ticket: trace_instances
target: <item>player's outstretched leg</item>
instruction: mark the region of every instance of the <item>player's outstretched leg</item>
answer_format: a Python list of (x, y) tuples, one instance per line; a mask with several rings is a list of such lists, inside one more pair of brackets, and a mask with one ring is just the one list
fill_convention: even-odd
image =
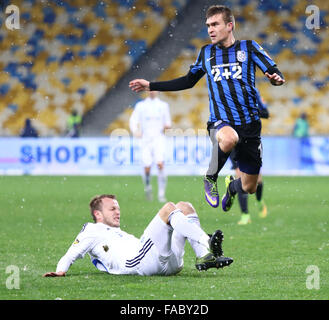
[(224, 238), (223, 234), (221, 230), (216, 230), (212, 235), (208, 235), (210, 236), (209, 242), (209, 246), (210, 252), (203, 257), (199, 258), (196, 259), (196, 268), (200, 271), (204, 270), (208, 270), (210, 268), (222, 268), (230, 265), (233, 261), (233, 259), (228, 257), (224, 257), (223, 254), (222, 246), (222, 242)]
[(232, 181), (234, 181), (234, 177), (232, 175), (228, 175), (227, 177), (226, 175), (225, 182), (226, 192), (222, 199), (222, 210), (226, 212), (230, 210), (233, 204), (234, 198), (235, 196), (236, 195), (231, 193), (229, 186)]
[(219, 203), (219, 196), (217, 186), (217, 182), (206, 176), (205, 175), (204, 179), (205, 199), (209, 204), (210, 205), (215, 208), (218, 207)]

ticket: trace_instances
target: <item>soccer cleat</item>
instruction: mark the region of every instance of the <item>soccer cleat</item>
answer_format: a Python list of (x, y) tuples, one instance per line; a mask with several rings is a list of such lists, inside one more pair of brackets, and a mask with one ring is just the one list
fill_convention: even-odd
[(231, 195), (229, 188), (229, 184), (234, 180), (234, 177), (232, 175), (228, 175), (225, 179), (226, 192), (222, 199), (222, 210), (226, 212), (230, 210), (233, 204), (233, 202), (235, 195)]
[(230, 265), (233, 261), (233, 259), (228, 257), (215, 257), (213, 253), (209, 253), (204, 256), (205, 257), (197, 258), (196, 260), (196, 264), (195, 265), (198, 271), (208, 270), (210, 268), (222, 268)]
[(219, 203), (219, 196), (217, 186), (217, 182), (207, 177), (204, 177), (204, 181), (205, 197), (206, 201), (213, 207), (215, 208), (218, 207)]
[(265, 203), (263, 202), (265, 201), (261, 201), (259, 204), (259, 217), (264, 218), (267, 216), (267, 207)]
[(251, 223), (250, 214), (242, 214), (241, 218), (238, 222), (238, 225), (246, 225), (250, 223)]
[(215, 257), (219, 257), (223, 255), (222, 244), (223, 239), (224, 241), (224, 236), (221, 230), (217, 230), (211, 235), (209, 235), (209, 247), (211, 252)]

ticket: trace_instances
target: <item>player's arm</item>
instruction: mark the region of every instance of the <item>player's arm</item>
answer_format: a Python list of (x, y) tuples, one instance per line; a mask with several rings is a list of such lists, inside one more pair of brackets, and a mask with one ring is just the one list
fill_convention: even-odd
[(48, 272), (43, 275), (43, 277), (60, 277), (65, 276), (69, 268), (73, 263), (76, 259), (76, 258), (70, 256), (69, 251), (68, 251), (59, 261), (55, 272)]
[(48, 272), (43, 275), (43, 277), (61, 277), (66, 275), (66, 272), (61, 272), (62, 271), (58, 272)]
[(74, 244), (73, 244), (66, 253), (59, 261), (57, 265), (56, 272), (48, 272), (43, 275), (45, 277), (56, 277), (65, 276), (70, 267), (78, 258), (82, 258), (83, 255), (81, 253), (78, 247), (77, 249)]
[(256, 42), (254, 41), (248, 41), (247, 45), (250, 47), (252, 53), (252, 57), (254, 61), (257, 65), (264, 73), (266, 76), (270, 81), (272, 85), (279, 86), (286, 82), (282, 74), (275, 63), (265, 50)]
[(79, 234), (75, 241), (70, 247), (66, 253), (59, 261), (57, 265), (56, 272), (48, 272), (43, 275), (43, 277), (60, 277), (65, 276), (71, 265), (79, 258), (83, 258), (86, 253), (92, 249), (94, 242), (94, 238), (82, 233), (85, 230), (83, 229)]
[(204, 47), (202, 47), (195, 62), (190, 68), (189, 72), (184, 76), (172, 80), (166, 81), (154, 82), (150, 82), (144, 79), (137, 79), (133, 80), (129, 83), (129, 87), (135, 92), (148, 91), (176, 91), (188, 89), (192, 88), (203, 76), (206, 73), (203, 69), (203, 64), (202, 62), (204, 58)]
[(156, 82), (150, 82), (144, 79), (137, 79), (133, 80), (129, 83), (129, 87), (135, 92), (148, 91), (176, 91), (188, 89), (193, 87), (201, 78), (205, 74), (201, 72), (197, 73), (192, 73), (190, 70), (185, 76), (174, 79), (173, 80)]

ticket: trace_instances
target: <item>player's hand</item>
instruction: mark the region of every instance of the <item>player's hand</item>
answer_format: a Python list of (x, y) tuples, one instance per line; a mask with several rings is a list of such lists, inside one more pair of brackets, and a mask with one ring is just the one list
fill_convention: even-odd
[(60, 271), (58, 272), (48, 272), (43, 275), (43, 277), (63, 277), (67, 274), (64, 272)]
[(129, 86), (131, 89), (133, 91), (137, 93), (143, 91), (150, 91), (150, 82), (144, 79), (137, 79), (130, 81)]
[(266, 76), (270, 81), (272, 85), (280, 86), (281, 85), (286, 82), (285, 81), (281, 76), (280, 77), (277, 73), (273, 73), (271, 76), (267, 71), (265, 74)]

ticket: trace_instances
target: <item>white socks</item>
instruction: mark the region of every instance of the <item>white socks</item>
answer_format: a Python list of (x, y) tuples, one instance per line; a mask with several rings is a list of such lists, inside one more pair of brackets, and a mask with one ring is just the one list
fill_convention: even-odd
[(201, 229), (198, 217), (196, 213), (185, 216), (180, 209), (178, 209), (169, 214), (169, 221), (173, 229), (180, 234), (188, 239), (197, 257), (201, 257), (208, 253), (209, 245), (208, 241), (210, 237)]
[(165, 193), (167, 178), (164, 172), (164, 169), (160, 170), (158, 170), (158, 198), (160, 199), (164, 199), (165, 197)]
[[(200, 243), (207, 243), (207, 247), (204, 247), (206, 246), (200, 244), (199, 242), (188, 238), (188, 240), (197, 257), (202, 257), (209, 253), (209, 249), (208, 242), (209, 236), (207, 235), (203, 235), (204, 239), (200, 241), (202, 242)], [(186, 216), (188, 219), (190, 224), (192, 223), (196, 224), (199, 228), (201, 228), (200, 223), (199, 217), (198, 217), (197, 213), (193, 213)]]

